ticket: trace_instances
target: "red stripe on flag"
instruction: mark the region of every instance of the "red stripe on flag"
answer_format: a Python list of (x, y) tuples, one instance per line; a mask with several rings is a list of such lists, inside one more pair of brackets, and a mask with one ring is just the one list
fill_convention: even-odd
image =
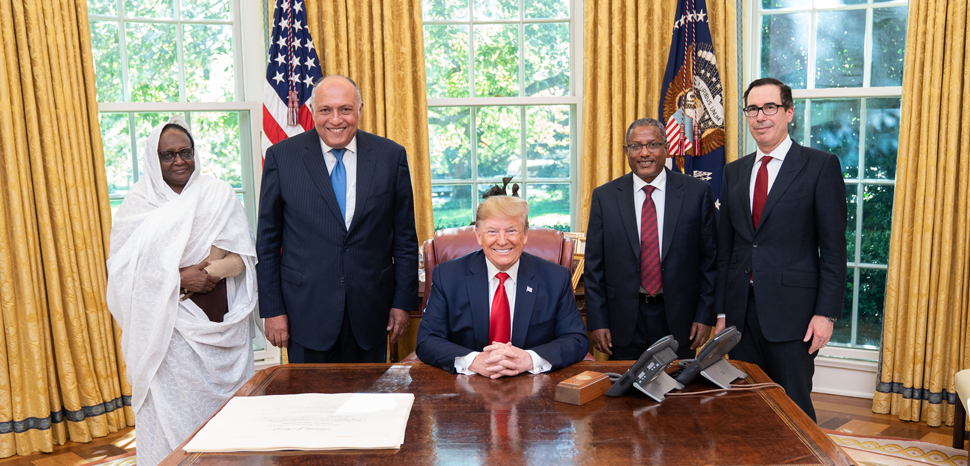
[(314, 127), (313, 115), (308, 105), (304, 105), (299, 108), (298, 120), (300, 124), (305, 130), (309, 130)]
[(272, 144), (274, 144), (287, 138), (287, 135), (284, 130), (280, 127), (273, 114), (269, 111), (265, 105), (263, 107), (263, 130)]

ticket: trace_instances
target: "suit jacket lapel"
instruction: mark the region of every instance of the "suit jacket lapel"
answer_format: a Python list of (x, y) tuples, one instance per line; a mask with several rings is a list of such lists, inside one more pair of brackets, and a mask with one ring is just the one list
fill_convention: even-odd
[(355, 209), (349, 231), (353, 231), (361, 222), (366, 213), (366, 208), (369, 204), (369, 200), (373, 193), (372, 185), (373, 185), (374, 176), (361, 176), (362, 172), (361, 167), (369, 167), (372, 173), (377, 162), (377, 157), (369, 143), (368, 134), (362, 131), (358, 130), (356, 135), (357, 139), (357, 167), (356, 182), (357, 184)]
[(667, 256), (668, 251), (673, 241), (674, 235), (684, 198), (683, 181), (680, 177), (672, 176), (670, 170), (664, 169), (668, 170), (665, 196), (664, 223), (662, 241), (661, 264)]
[(525, 349), (526, 338), (535, 304), (535, 290), (537, 286), (533, 264), (533, 258), (523, 253), (520, 259), (516, 288), (512, 328), (511, 343), (518, 348)]
[(801, 150), (801, 146), (793, 141), (790, 149), (777, 176), (768, 193), (759, 225), (763, 225), (772, 209), (792, 184), (797, 174), (807, 161), (802, 155)]
[(741, 200), (744, 214), (749, 230), (753, 236), (754, 230), (751, 207), (751, 196), (749, 190), (751, 179), (751, 173), (756, 156), (756, 152), (741, 159), (738, 168), (739, 172), (739, 183), (735, 186), (736, 192), (734, 198)]
[(640, 228), (636, 221), (634, 199), (632, 173), (622, 176), (617, 188), (617, 204), (623, 229), (627, 234), (632, 250), (635, 256), (639, 257), (640, 253)]
[(332, 185), (318, 136), (315, 131), (312, 130), (305, 133), (305, 147), (303, 155), (303, 161), (310, 175), (317, 187), (321, 192), (328, 207), (342, 226), (345, 225), (344, 219), (340, 211)]
[(475, 338), (475, 350), (479, 351), (490, 343), (489, 338), (489, 325), (490, 321), (489, 304), (489, 280), (484, 253), (478, 250), (466, 275), (466, 285), (472, 313), (473, 326)]

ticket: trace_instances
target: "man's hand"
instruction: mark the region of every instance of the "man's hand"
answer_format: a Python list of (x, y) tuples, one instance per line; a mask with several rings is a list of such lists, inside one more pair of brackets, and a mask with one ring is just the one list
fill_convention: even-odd
[(595, 349), (603, 353), (610, 355), (612, 355), (611, 346), (612, 348), (611, 331), (607, 328), (591, 330), (591, 337)]
[(815, 315), (811, 320), (803, 341), (806, 342), (812, 341), (812, 344), (808, 352), (811, 354), (826, 346), (830, 339), (833, 332), (834, 323), (829, 321), (827, 317), (819, 315)]
[(289, 338), (288, 327), (288, 319), (286, 314), (264, 319), (264, 329), (267, 340), (276, 347), (283, 348), (287, 347)]
[(494, 343), (484, 348), (483, 353), (488, 351), (489, 355), (484, 360), (485, 368), (492, 373), (491, 378), (494, 379), (504, 376), (514, 376), (533, 369), (533, 361), (531, 355), (525, 351), (514, 346), (509, 343)]
[(468, 368), (468, 370), (480, 375), (487, 377), (491, 377), (494, 373), (486, 368), (485, 360), (490, 356), (490, 352), (484, 351), (477, 354), (472, 363)]
[(410, 316), (410, 312), (397, 308), (391, 308), (388, 324), (386, 329), (390, 334), (390, 342), (394, 344), (407, 329), (409, 324)]
[(689, 349), (695, 350), (703, 346), (707, 342), (710, 337), (711, 331), (710, 333), (711, 327), (698, 322), (694, 322), (691, 329), (690, 338), (693, 342)]
[(720, 333), (726, 328), (726, 323), (725, 325), (726, 318), (721, 317), (723, 318), (718, 318), (716, 322), (714, 333), (716, 335)]
[(202, 269), (209, 266), (210, 262), (204, 261), (198, 264), (180, 269), (180, 290), (181, 294), (185, 294), (189, 292), (198, 293), (205, 293), (212, 290), (219, 281), (217, 277), (210, 275)]

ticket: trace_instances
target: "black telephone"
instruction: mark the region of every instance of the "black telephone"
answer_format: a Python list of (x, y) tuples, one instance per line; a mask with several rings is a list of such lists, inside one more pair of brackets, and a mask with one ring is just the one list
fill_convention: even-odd
[(680, 389), (684, 387), (666, 374), (665, 369), (677, 358), (676, 351), (679, 343), (669, 334), (668, 336), (662, 338), (649, 347), (627, 371), (613, 385), (605, 395), (614, 397), (623, 395), (632, 385), (658, 402), (664, 399), (663, 394), (675, 388)]

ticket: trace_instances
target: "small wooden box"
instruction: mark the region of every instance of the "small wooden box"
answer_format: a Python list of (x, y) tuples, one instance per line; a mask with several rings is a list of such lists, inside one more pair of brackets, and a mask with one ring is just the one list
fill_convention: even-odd
[(611, 386), (609, 378), (606, 374), (592, 371), (586, 371), (561, 382), (557, 386), (555, 397), (556, 401), (577, 405), (582, 405), (604, 394), (609, 390)]

